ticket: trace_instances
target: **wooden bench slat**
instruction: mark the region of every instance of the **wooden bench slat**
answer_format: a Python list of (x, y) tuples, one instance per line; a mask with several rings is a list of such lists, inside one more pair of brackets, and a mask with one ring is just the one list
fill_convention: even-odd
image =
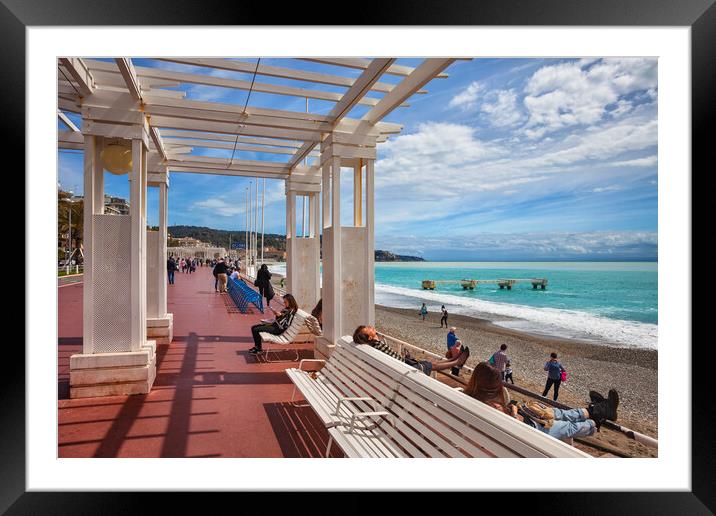
[[(449, 425), (435, 414), (438, 409), (431, 403), (427, 403), (415, 396), (407, 397), (403, 394), (404, 387), (390, 398), (376, 391), (374, 392), (386, 409), (396, 414), (401, 422), (411, 426), (398, 426), (402, 431), (418, 445), (422, 445), (424, 449), (435, 453), (439, 451), (446, 456), (456, 457), (475, 456), (479, 457), (494, 456), (480, 446), (472, 443), (465, 439), (465, 435), (469, 430), (463, 422), (453, 418), (457, 424)], [(375, 368), (371, 373), (377, 378), (386, 376)], [(360, 361), (354, 359), (354, 367), (361, 367)], [(341, 360), (349, 360), (353, 357), (341, 357)], [(476, 432), (471, 432), (476, 436), (483, 437)], [(423, 374), (416, 370), (415, 374)], [(478, 443), (480, 439), (475, 439)]]
[[(564, 457), (589, 457), (588, 455), (538, 430), (528, 426), (504, 413), (498, 411), (425, 375), (414, 375), (406, 379), (406, 386), (413, 392), (423, 392), (426, 397), (470, 424), (492, 438), (493, 442), (507, 446), (522, 456), (531, 457), (557, 456)], [(367, 345), (357, 345), (351, 344), (355, 348), (359, 348), (367, 355), (366, 360), (371, 360), (376, 364), (385, 364), (389, 358), (393, 363), (388, 362), (388, 366), (397, 368), (410, 367)]]

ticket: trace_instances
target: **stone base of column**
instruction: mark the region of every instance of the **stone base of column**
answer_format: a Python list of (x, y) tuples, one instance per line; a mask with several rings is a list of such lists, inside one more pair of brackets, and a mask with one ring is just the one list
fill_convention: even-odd
[(156, 376), (156, 342), (149, 339), (140, 351), (132, 352), (92, 354), (80, 354), (72, 355), (70, 359), (70, 398), (80, 398), (150, 393)]
[(335, 348), (335, 344), (330, 340), (324, 337), (315, 337), (314, 358), (318, 359), (327, 360), (330, 356)]
[(173, 338), (173, 314), (169, 313), (165, 317), (155, 318), (147, 318), (147, 337), (156, 341), (157, 344), (170, 344)]

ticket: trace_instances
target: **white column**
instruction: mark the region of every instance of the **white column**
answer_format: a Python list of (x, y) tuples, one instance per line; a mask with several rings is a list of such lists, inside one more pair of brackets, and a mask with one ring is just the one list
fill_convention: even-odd
[(104, 204), (103, 181), (103, 169), (99, 157), (103, 138), (91, 135), (84, 135), (84, 212), (83, 235), (84, 259), (83, 292), (83, 354), (90, 354), (94, 352), (93, 339), (94, 307), (94, 292), (93, 259), (94, 248), (93, 227), (94, 215), (103, 213)]
[(354, 167), (354, 226), (359, 227), (363, 225), (362, 222), (362, 165), (360, 161)]
[(158, 273), (156, 278), (158, 286), (159, 299), (158, 310), (159, 316), (162, 317), (167, 314), (167, 285), (168, 281), (167, 272), (167, 248), (168, 226), (168, 182), (164, 182), (159, 185), (159, 218), (158, 222), (159, 232), (159, 250), (157, 258), (157, 267)]
[(145, 290), (146, 258), (145, 252), (146, 232), (146, 215), (145, 208), (146, 184), (145, 151), (142, 140), (132, 140), (132, 158), (133, 166), (130, 175), (130, 208), (131, 230), (130, 242), (131, 250), (129, 286), (131, 299), (131, 351), (138, 351), (146, 341), (146, 294)]
[(342, 263), (340, 204), (341, 199), (340, 180), (341, 157), (334, 156), (331, 160), (331, 205), (332, 247), (330, 251), (333, 266), (332, 271), (334, 277), (332, 283), (332, 291), (333, 305), (332, 310), (333, 321), (332, 325), (333, 331), (333, 341), (335, 342), (343, 335), (342, 320), (342, 304), (341, 294), (342, 276), (341, 261)]
[(375, 160), (370, 159), (366, 161), (365, 174), (366, 206), (365, 221), (365, 225), (367, 233), (366, 238), (366, 261), (367, 265), (366, 296), (366, 304), (368, 311), (368, 325), (375, 325), (374, 274), (374, 212), (374, 166)]

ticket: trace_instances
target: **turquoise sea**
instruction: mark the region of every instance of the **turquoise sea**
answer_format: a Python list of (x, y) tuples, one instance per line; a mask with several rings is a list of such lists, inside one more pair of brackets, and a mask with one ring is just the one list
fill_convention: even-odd
[[(378, 263), (375, 268), (376, 304), (406, 308), (419, 308), (421, 302), (426, 302), (431, 311), (438, 311), (443, 303), (450, 312), (487, 318), (500, 325), (531, 332), (571, 338), (577, 338), (629, 347), (657, 348), (658, 298), (658, 264), (654, 262), (404, 262), (400, 263)], [(529, 283), (515, 285), (512, 290), (502, 290), (496, 285), (480, 285), (473, 291), (465, 290), (458, 284), (438, 284), (435, 290), (422, 290), (421, 283), (423, 279), (442, 280), (521, 278), (548, 278), (547, 290), (533, 290)]]

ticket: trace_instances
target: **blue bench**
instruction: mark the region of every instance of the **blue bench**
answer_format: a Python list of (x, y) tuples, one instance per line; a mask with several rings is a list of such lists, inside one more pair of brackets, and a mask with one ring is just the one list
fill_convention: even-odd
[(253, 304), (262, 313), (264, 312), (262, 299), (261, 295), (242, 280), (238, 280), (228, 277), (227, 289), (230, 296), (241, 313), (247, 313), (249, 303)]

